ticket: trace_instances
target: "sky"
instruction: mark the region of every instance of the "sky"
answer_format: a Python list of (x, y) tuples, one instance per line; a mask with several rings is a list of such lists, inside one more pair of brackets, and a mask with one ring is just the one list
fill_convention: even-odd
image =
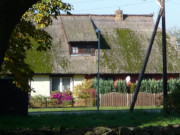
[[(156, 21), (158, 12), (159, 12), (160, 7), (159, 6), (156, 2), (156, 0), (64, 0), (62, 1), (71, 4), (73, 7), (75, 9), (70, 12), (73, 14), (114, 14), (114, 11), (118, 9), (124, 10), (123, 11), (123, 13), (126, 14), (154, 14), (154, 21)], [(180, 0), (166, 0), (166, 29), (169, 30), (175, 27), (178, 28), (180, 28)], [(159, 27), (161, 27), (161, 24), (159, 24)]]

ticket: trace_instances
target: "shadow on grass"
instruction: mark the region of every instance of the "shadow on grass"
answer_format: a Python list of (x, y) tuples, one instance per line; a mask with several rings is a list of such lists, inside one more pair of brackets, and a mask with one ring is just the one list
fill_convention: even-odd
[(139, 110), (137, 110), (132, 113), (128, 112), (129, 111), (120, 112), (116, 112), (110, 113), (112, 112), (104, 113), (94, 113), (74, 114), (69, 114), (53, 115), (51, 114), (37, 115), (25, 117), (6, 116), (0, 117), (0, 130), (12, 129), (25, 128), (37, 129), (45, 127), (49, 127), (53, 128), (58, 129), (61, 127), (64, 127), (72, 129), (77, 128), (84, 128), (102, 126), (112, 127), (127, 126), (157, 126), (159, 125), (166, 126), (170, 124), (179, 124), (180, 122), (180, 114), (166, 114), (162, 112), (161, 113), (153, 112), (147, 112)]

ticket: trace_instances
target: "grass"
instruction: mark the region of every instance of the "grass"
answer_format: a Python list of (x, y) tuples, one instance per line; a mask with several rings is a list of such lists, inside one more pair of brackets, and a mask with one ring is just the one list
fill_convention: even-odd
[[(48, 112), (52, 111), (55, 112), (60, 111), (58, 112), (71, 111), (96, 111), (97, 109), (97, 107), (76, 107), (72, 108), (72, 107), (70, 108), (33, 108), (29, 109), (29, 112)], [(130, 108), (128, 107), (100, 107), (100, 110), (112, 110), (116, 111), (123, 110), (127, 110)], [(162, 107), (150, 106), (136, 106), (135, 109), (162, 109)]]
[(105, 126), (115, 128), (115, 127), (126, 126), (137, 126), (141, 127), (150, 126), (166, 126), (170, 124), (179, 124), (180, 122), (180, 114), (169, 114), (153, 112), (146, 112), (141, 110), (137, 110), (132, 113), (119, 111), (120, 112), (99, 113), (94, 113), (76, 114), (72, 114), (50, 115), (46, 115), (48, 114), (40, 115), (32, 115), (27, 117), (13, 116), (1, 116), (0, 119), (0, 129), (1, 131), (5, 130), (26, 129), (38, 129), (46, 127), (49, 127), (57, 130), (61, 127), (65, 127), (71, 129), (84, 128), (88, 128), (100, 126)]

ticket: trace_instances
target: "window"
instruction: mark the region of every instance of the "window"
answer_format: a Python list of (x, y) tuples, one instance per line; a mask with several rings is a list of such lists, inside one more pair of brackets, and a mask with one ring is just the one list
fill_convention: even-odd
[(96, 46), (94, 45), (89, 45), (84, 44), (80, 45), (75, 45), (71, 46), (71, 56), (94, 56), (95, 54), (95, 50)]
[(72, 51), (73, 55), (74, 53), (78, 53), (78, 47), (72, 47)]
[(88, 47), (86, 48), (85, 49), (86, 54), (87, 53), (91, 53), (92, 52), (92, 48)]
[(56, 91), (57, 90), (61, 92), (65, 90), (67, 90), (67, 89), (72, 91), (73, 87), (72, 78), (68, 77), (58, 78), (59, 77), (56, 77), (52, 78), (51, 86), (52, 84), (51, 89), (51, 91)]
[(56, 90), (60, 91), (60, 78), (52, 78), (52, 91), (56, 91)]
[(62, 90), (70, 90), (70, 78), (62, 78)]

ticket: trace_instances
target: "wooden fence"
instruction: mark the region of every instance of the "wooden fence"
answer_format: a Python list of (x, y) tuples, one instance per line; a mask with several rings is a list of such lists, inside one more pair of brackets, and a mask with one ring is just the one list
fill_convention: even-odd
[[(125, 94), (114, 92), (106, 94), (100, 94), (100, 106), (130, 106), (133, 98), (133, 94)], [(163, 93), (153, 94), (151, 94), (143, 92), (139, 92), (136, 103), (136, 106), (156, 106), (161, 105), (162, 101), (162, 99)]]

